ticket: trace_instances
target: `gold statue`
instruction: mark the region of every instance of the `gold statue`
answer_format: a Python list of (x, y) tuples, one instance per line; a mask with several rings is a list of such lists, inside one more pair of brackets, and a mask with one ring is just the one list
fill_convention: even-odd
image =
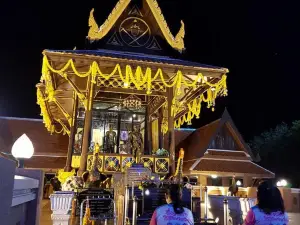
[(116, 144), (116, 136), (117, 136), (115, 131), (113, 131), (113, 127), (111, 123), (109, 126), (109, 131), (106, 132), (105, 142), (106, 146), (106, 151), (109, 153), (114, 153), (114, 147)]
[(99, 188), (101, 184), (102, 180), (103, 180), (107, 177), (105, 176), (99, 172), (99, 168), (102, 167), (98, 164), (100, 163), (99, 156), (100, 146), (97, 142), (94, 147), (93, 160), (91, 168), (91, 171), (86, 171), (82, 176), (85, 183), (85, 187), (88, 188)]
[(142, 151), (143, 138), (141, 133), (140, 132), (140, 127), (137, 125), (135, 125), (132, 132), (129, 133), (129, 140), (128, 138), (130, 148), (136, 163), (140, 163), (141, 159)]

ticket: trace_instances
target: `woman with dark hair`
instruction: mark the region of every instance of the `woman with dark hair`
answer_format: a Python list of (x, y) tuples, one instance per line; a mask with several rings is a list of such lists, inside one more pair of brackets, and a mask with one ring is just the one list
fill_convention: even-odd
[(192, 213), (189, 209), (183, 207), (181, 201), (182, 194), (180, 186), (177, 184), (171, 184), (168, 188), (166, 193), (165, 195), (167, 204), (157, 208), (153, 214), (151, 220), (150, 225), (165, 225), (169, 224), (184, 225), (193, 225), (194, 221)]
[(272, 224), (281, 225), (288, 225), (288, 218), (287, 213), (285, 213), (284, 203), (280, 192), (278, 188), (274, 186), (267, 182), (264, 182), (258, 186), (257, 195), (258, 204), (250, 209), (245, 220), (244, 225), (268, 225)]

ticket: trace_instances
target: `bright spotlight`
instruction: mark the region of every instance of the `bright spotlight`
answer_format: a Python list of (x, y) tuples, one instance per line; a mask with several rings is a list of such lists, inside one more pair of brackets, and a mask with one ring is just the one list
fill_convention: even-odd
[(284, 187), (288, 186), (287, 185), (287, 181), (283, 179), (282, 181), (281, 179), (281, 185)]
[(214, 179), (218, 178), (218, 176), (216, 175), (212, 175), (210, 176)]
[(239, 179), (236, 183), (237, 186), (241, 186), (242, 184), (240, 180)]
[(284, 179), (281, 180), (276, 183), (277, 187), (286, 187), (288, 184), (286, 180)]
[(145, 191), (145, 195), (149, 196), (150, 194), (150, 192), (147, 188)]

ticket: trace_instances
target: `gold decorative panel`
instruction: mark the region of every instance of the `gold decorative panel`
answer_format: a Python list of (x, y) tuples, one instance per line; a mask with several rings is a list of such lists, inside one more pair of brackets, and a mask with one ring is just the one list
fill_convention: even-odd
[(104, 172), (119, 172), (120, 170), (121, 165), (120, 164), (120, 156), (105, 156)]
[(80, 160), (81, 156), (79, 156), (73, 155), (72, 158), (71, 167), (74, 168), (79, 168), (80, 166)]
[(122, 160), (122, 172), (125, 172), (126, 168), (128, 168), (132, 166), (132, 165), (135, 161), (133, 157), (126, 157), (126, 156), (124, 157), (123, 155)]
[(155, 158), (155, 172), (158, 173), (168, 173), (169, 171), (169, 158)]
[(141, 157), (141, 161), (144, 165), (144, 167), (148, 168), (152, 171), (154, 172), (153, 169), (154, 169), (153, 164), (154, 166), (154, 158), (152, 157)]
[[(93, 159), (93, 155), (88, 155), (87, 164), (87, 170), (90, 171), (91, 171), (92, 167)], [(99, 155), (98, 162), (98, 169), (100, 172), (103, 171), (103, 156)]]

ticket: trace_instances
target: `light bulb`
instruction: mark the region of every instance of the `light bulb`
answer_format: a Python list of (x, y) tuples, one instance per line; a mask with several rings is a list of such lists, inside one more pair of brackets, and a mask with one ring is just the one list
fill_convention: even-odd
[(136, 114), (133, 114), (133, 118), (137, 117), (136, 116)]
[(239, 179), (236, 183), (237, 186), (241, 186), (242, 184), (240, 180)]
[(210, 176), (214, 179), (218, 178), (218, 176), (216, 175), (212, 175)]
[(33, 145), (31, 141), (26, 134), (24, 134), (16, 140), (12, 147), (11, 154), (16, 158), (23, 158), (28, 159), (32, 157), (34, 153), (34, 149)]

